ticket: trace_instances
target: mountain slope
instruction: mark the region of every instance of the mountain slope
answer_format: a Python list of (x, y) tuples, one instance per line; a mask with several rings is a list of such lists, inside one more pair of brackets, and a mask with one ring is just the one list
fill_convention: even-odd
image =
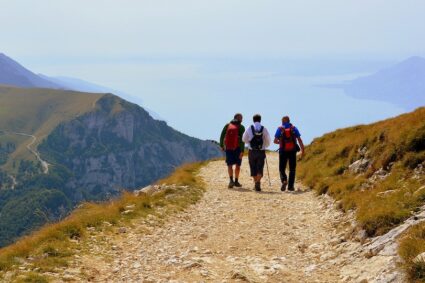
[(143, 105), (143, 100), (139, 97), (132, 96), (126, 93), (119, 91), (100, 85), (76, 78), (59, 76), (61, 77), (50, 77), (40, 74), (38, 75), (43, 78), (61, 86), (61, 88), (68, 90), (81, 91), (79, 92), (102, 93), (112, 93), (124, 99), (142, 106), (154, 119), (159, 120), (164, 120), (159, 114)]
[[(49, 221), (55, 221), (65, 216), (73, 207), (83, 201), (94, 200), (103, 200), (119, 195), (123, 189), (131, 190), (155, 181), (173, 171), (175, 167), (187, 162), (207, 159), (221, 155), (220, 150), (212, 143), (199, 140), (180, 133), (171, 128), (164, 122), (154, 120), (144, 109), (110, 94), (96, 94), (47, 89), (23, 89), (11, 87), (0, 87), (0, 151), (2, 155), (0, 168), (0, 246), (10, 243), (16, 238)], [(48, 174), (44, 173), (39, 159), (35, 158), (36, 154), (50, 164)], [(44, 202), (49, 196), (53, 201)], [(28, 202), (29, 194), (34, 201)], [(27, 204), (23, 206), (16, 203)]]
[(411, 57), (406, 60), (388, 68), (366, 77), (361, 77), (352, 81), (344, 87), (345, 92), (349, 95), (357, 98), (386, 101), (402, 107), (408, 110), (412, 110), (418, 107), (425, 105), (425, 59), (420, 57)]
[(152, 119), (147, 112), (138, 106), (122, 100), (112, 95), (106, 95), (97, 102), (95, 110), (79, 117), (56, 128), (39, 148), (41, 152), (50, 163), (63, 165), (74, 175), (65, 186), (72, 189), (77, 201), (84, 199), (83, 194), (91, 193), (93, 197), (99, 193), (99, 199), (105, 198), (105, 193), (115, 195), (123, 188), (134, 189), (148, 184), (167, 175), (177, 166), (183, 163), (208, 159), (220, 155), (218, 148), (211, 143), (201, 141), (178, 132), (168, 126), (163, 122)]
[(15, 61), (4, 54), (0, 52), (0, 84), (12, 85), (20, 87), (27, 87), (54, 88), (58, 89), (62, 87), (56, 84), (37, 75), (27, 69)]
[[(104, 94), (90, 94), (72, 91), (63, 91), (48, 89), (41, 89), (21, 88), (5, 86), (0, 86), (0, 131), (19, 132), (35, 135), (40, 140), (47, 136), (56, 126), (65, 121), (70, 120), (94, 108), (96, 101)], [(28, 152), (25, 146), (27, 143), (20, 143), (12, 155), (11, 161), (15, 158), (20, 158), (24, 156), (28, 156)]]
[[(397, 250), (396, 240), (410, 227), (425, 221), (425, 108), (420, 108), (413, 112), (369, 125), (363, 125), (335, 131), (316, 139), (308, 146), (305, 158), (299, 166), (300, 170), (299, 175), (305, 184), (314, 189), (319, 193), (327, 193), (337, 200), (342, 210), (347, 211), (355, 210), (357, 225), (357, 231), (365, 236), (374, 237), (382, 235), (386, 240), (382, 243), (377, 242), (374, 252), (381, 251), (388, 254)], [(409, 250), (404, 249), (406, 264), (413, 277), (424, 280), (425, 262), (413, 263), (416, 256), (424, 251), (425, 233), (420, 234), (420, 231), (425, 231), (425, 222), (422, 229), (417, 228), (415, 237), (407, 238), (408, 244), (404, 244)]]

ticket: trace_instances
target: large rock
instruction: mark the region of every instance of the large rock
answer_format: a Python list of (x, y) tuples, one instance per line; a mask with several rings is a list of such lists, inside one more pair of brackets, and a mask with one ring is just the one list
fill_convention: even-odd
[(351, 173), (358, 174), (364, 173), (368, 168), (370, 164), (370, 160), (366, 158), (362, 158), (354, 162), (350, 165), (349, 166), (349, 170)]

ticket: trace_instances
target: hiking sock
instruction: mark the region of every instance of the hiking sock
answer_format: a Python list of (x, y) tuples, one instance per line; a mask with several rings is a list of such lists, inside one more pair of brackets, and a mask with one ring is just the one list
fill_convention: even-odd
[(255, 190), (257, 191), (261, 191), (261, 186), (260, 182), (255, 182)]
[[(229, 176), (230, 182), (234, 182), (233, 177), (234, 176), (230, 176), (230, 178)], [(236, 178), (236, 180), (237, 180), (237, 179)]]

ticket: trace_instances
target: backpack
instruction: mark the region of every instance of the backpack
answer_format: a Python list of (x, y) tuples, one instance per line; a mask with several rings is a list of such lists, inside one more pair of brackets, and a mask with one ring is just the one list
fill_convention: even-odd
[(298, 151), (298, 146), (296, 142), (295, 132), (294, 129), (295, 128), (292, 124), (289, 128), (286, 128), (282, 126), (280, 127), (279, 128), (281, 132), (280, 141), (280, 149), (284, 151)]
[(224, 142), (226, 150), (234, 150), (238, 148), (239, 146), (239, 125), (236, 125), (232, 123), (229, 123), (227, 128), (225, 137)]
[(258, 132), (256, 131), (253, 125), (251, 125), (251, 129), (253, 134), (253, 137), (250, 142), (250, 147), (254, 150), (262, 150), (263, 144), (263, 131), (264, 127), (262, 125)]

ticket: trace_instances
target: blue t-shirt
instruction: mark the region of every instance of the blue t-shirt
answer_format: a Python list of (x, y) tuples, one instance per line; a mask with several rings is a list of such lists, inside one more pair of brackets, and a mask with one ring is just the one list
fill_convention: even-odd
[[(294, 129), (294, 133), (297, 138), (301, 137), (301, 135), (299, 131), (295, 126)], [(281, 136), (281, 132), (280, 128), (278, 128), (275, 134), (275, 138), (278, 138), (278, 140)], [(282, 126), (286, 129), (291, 127), (293, 125), (290, 123), (283, 123)]]

